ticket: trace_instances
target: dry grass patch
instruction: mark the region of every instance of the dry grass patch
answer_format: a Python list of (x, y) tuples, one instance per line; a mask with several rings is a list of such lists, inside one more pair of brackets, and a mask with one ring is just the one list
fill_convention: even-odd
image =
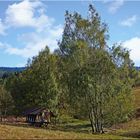
[(4, 125), (0, 125), (0, 138), (3, 139), (125, 139), (126, 137), (119, 136), (107, 134), (98, 135), (90, 134), (75, 132), (65, 132), (57, 130), (49, 130), (37, 128), (30, 128), (14, 126)]

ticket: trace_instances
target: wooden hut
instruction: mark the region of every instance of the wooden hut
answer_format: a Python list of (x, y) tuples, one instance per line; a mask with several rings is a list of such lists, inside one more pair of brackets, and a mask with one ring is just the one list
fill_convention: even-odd
[(30, 109), (24, 112), (24, 116), (26, 116), (26, 122), (32, 124), (39, 124), (39, 126), (44, 125), (42, 124), (49, 125), (47, 124), (51, 122), (51, 117), (55, 117), (55, 116), (52, 112), (47, 109), (43, 107), (40, 107), (36, 108)]

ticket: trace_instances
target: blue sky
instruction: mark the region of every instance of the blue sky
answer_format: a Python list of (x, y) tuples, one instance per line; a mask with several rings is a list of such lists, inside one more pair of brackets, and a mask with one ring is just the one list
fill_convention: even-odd
[(93, 4), (100, 15), (102, 20), (108, 24), (110, 37), (108, 43), (110, 45), (120, 42), (126, 47), (130, 50), (130, 54), (131, 58), (135, 63), (135, 65), (140, 66), (140, 24), (139, 26), (140, 20), (140, 1), (133, 1), (117, 0), (111, 1), (107, 0), (97, 1), (86, 1), (82, 0), (76, 1), (43, 1), (35, 0), (29, 1), (31, 0), (15, 1), (8, 1), (0, 0), (0, 66), (11, 66), (9, 67), (16, 66), (14, 67), (21, 66), (25, 66), (28, 58), (30, 58), (34, 56), (47, 45), (49, 46), (52, 52), (57, 46), (57, 41), (61, 39), (61, 37), (64, 25), (64, 15), (66, 10), (69, 10), (71, 12), (76, 11), (80, 13), (85, 17), (87, 16), (87, 12), (88, 6), (91, 2)]

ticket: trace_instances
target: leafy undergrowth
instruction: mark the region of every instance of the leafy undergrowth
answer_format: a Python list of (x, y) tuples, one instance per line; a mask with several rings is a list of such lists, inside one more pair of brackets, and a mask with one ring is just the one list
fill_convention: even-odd
[[(138, 138), (140, 139), (140, 116), (138, 116), (138, 117), (130, 121), (125, 123), (117, 124), (117, 125), (112, 127), (112, 129), (116, 130), (115, 131), (111, 131), (111, 134), (114, 134), (127, 137)], [(134, 98), (135, 100), (135, 104), (134, 102), (135, 108), (136, 110), (140, 109), (140, 87), (137, 87), (133, 89)], [(140, 114), (140, 112), (136, 112), (136, 114)]]

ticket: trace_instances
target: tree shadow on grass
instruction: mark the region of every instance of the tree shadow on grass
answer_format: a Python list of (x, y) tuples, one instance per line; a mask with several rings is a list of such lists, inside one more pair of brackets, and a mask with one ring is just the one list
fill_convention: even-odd
[(70, 124), (66, 124), (64, 125), (56, 127), (58, 126), (54, 127), (52, 127), (51, 130), (57, 130), (61, 131), (70, 132), (71, 131), (72, 132), (76, 132), (81, 133), (79, 132), (84, 133), (91, 133), (91, 128), (90, 124), (76, 124), (72, 125)]
[(85, 133), (89, 133), (87, 134), (91, 133), (91, 128), (90, 124), (59, 124), (53, 125), (55, 124), (50, 124), (46, 127), (38, 127), (24, 122), (22, 123), (16, 123), (12, 122), (14, 123), (8, 122), (2, 122), (4, 123), (0, 123), (2, 125), (6, 125), (20, 127), (28, 128), (41, 129), (53, 130), (57, 131), (70, 132)]
[(129, 137), (134, 138), (140, 138), (140, 131), (134, 131), (130, 132), (126, 132), (120, 135), (121, 136)]

